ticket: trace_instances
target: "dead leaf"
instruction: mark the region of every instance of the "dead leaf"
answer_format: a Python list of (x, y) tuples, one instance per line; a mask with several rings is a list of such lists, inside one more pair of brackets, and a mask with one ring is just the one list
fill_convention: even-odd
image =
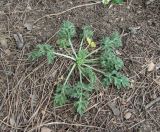
[(117, 108), (115, 103), (111, 102), (113, 103), (108, 103), (108, 105), (112, 111), (115, 116), (118, 116), (120, 113), (119, 109)]
[(6, 49), (5, 52), (7, 56), (10, 56), (11, 55), (11, 51), (8, 49)]
[(0, 43), (3, 49), (4, 47), (5, 49), (8, 48), (7, 37), (4, 35), (0, 35)]
[(155, 1), (156, 0), (149, 0), (145, 3), (148, 5)]
[(46, 127), (42, 127), (41, 130), (41, 132), (51, 132), (52, 130)]
[(22, 34), (18, 33), (13, 35), (15, 36), (14, 37), (16, 41), (16, 45), (18, 49), (22, 49), (24, 45), (24, 43), (23, 39)]
[(160, 64), (159, 62), (156, 66), (156, 70), (159, 70), (160, 68)]
[(156, 82), (156, 85), (157, 83), (160, 87), (160, 76), (158, 77), (156, 77), (158, 78), (153, 80)]
[(32, 10), (31, 6), (29, 5), (28, 4), (27, 9), (28, 11)]
[(32, 110), (33, 110), (37, 103), (37, 98), (35, 94), (30, 94), (31, 102), (31, 106)]
[(146, 71), (150, 72), (154, 70), (155, 69), (155, 65), (152, 61), (148, 64), (147, 68), (148, 66), (148, 70)]
[(117, 55), (121, 55), (123, 54), (119, 51), (117, 50), (115, 51)]
[(10, 119), (10, 124), (11, 126), (15, 126), (16, 124), (15, 120), (15, 116), (13, 114)]
[(135, 82), (132, 78), (130, 81), (130, 87), (133, 88), (134, 88), (135, 84)]
[(125, 112), (124, 118), (127, 120), (131, 118), (132, 114), (131, 112), (127, 112), (126, 114)]
[(43, 110), (41, 112), (44, 116), (46, 112), (47, 111)]
[(30, 31), (32, 30), (33, 26), (31, 23), (28, 22), (27, 21), (24, 25), (25, 28)]
[(137, 31), (141, 28), (139, 27), (129, 27), (130, 32), (133, 34), (137, 34)]

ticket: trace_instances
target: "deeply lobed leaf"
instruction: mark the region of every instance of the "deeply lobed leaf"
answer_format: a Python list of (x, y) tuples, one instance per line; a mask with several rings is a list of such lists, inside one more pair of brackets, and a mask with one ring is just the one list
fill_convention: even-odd
[(57, 44), (62, 48), (66, 48), (70, 47), (70, 46), (69, 42), (67, 38), (60, 38), (57, 40)]
[(56, 91), (55, 95), (54, 100), (55, 105), (60, 106), (64, 105), (68, 100), (67, 95), (68, 97), (70, 93), (70, 89), (71, 91), (72, 89), (69, 85), (65, 84), (67, 85), (58, 85)]
[(129, 85), (129, 79), (125, 76), (119, 73), (115, 74), (115, 77), (113, 79), (114, 84), (117, 88), (118, 89), (122, 88), (123, 87), (128, 87)]
[(74, 37), (74, 36), (76, 33), (75, 27), (73, 23), (69, 21), (64, 21), (61, 27), (59, 32), (59, 36), (62, 38), (70, 38)]
[(122, 43), (121, 38), (119, 34), (119, 33), (116, 32), (114, 33), (109, 37), (105, 37), (102, 41), (102, 46), (103, 48), (109, 50), (107, 49), (113, 48), (111, 49), (116, 49), (122, 46)]
[(112, 72), (114, 70), (120, 70), (124, 65), (123, 61), (117, 56), (116, 55), (113, 51), (112, 49), (107, 49), (109, 50), (105, 50), (102, 54), (100, 58), (100, 62), (105, 71), (110, 72)]
[(47, 44), (40, 44), (36, 46), (36, 49), (29, 54), (29, 58), (32, 60), (33, 60), (37, 59), (43, 56), (46, 56), (48, 61), (48, 64), (51, 64), (53, 61), (55, 56), (54, 55), (53, 51), (54, 51), (52, 46)]
[(111, 73), (106, 74), (105, 79), (104, 77), (103, 81), (106, 86), (108, 86), (113, 83), (116, 87), (118, 89), (126, 87), (130, 86), (129, 85), (129, 79), (127, 77), (116, 71), (114, 71)]
[(93, 89), (90, 84), (86, 84), (81, 82), (78, 82), (74, 88), (74, 92), (72, 94), (73, 97), (77, 98), (77, 100), (74, 104), (75, 108), (76, 108), (78, 113), (81, 115), (85, 112), (86, 109), (88, 104), (88, 100), (89, 96)]
[(76, 32), (76, 31), (75, 27), (73, 23), (69, 21), (64, 21), (62, 24), (62, 25), (58, 34), (59, 39), (58, 39), (57, 43), (58, 43), (60, 47), (65, 48), (69, 47), (70, 46), (69, 43), (69, 39), (70, 39), (75, 36)]
[(67, 99), (66, 95), (65, 95), (61, 93), (59, 94), (55, 94), (54, 101), (54, 102), (56, 106), (60, 106), (64, 105), (67, 101)]
[(80, 98), (79, 100), (74, 103), (75, 108), (77, 109), (77, 113), (78, 113), (82, 116), (86, 109), (88, 104), (88, 100), (83, 99), (85, 98)]
[(90, 68), (82, 68), (82, 72), (84, 76), (85, 74), (85, 78), (86, 77), (89, 79), (91, 87), (93, 87), (96, 82), (96, 76), (92, 69)]

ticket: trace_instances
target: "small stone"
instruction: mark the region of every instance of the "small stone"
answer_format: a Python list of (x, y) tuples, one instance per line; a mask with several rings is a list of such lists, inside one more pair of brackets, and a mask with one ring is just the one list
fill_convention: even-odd
[(137, 34), (137, 31), (141, 28), (139, 27), (129, 27), (130, 32), (133, 34)]
[(160, 68), (160, 64), (159, 62), (156, 66), (156, 70), (159, 70)]
[(148, 5), (155, 1), (156, 0), (149, 0), (145, 3)]
[(154, 70), (155, 69), (155, 65), (152, 61), (148, 64), (148, 67), (147, 71), (150, 72)]
[(24, 24), (24, 27), (29, 31), (31, 31), (33, 27), (34, 26), (30, 23), (28, 22)]
[(11, 51), (8, 49), (6, 49), (5, 52), (7, 56), (10, 56), (11, 55)]
[(16, 46), (18, 49), (22, 49), (24, 45), (24, 41), (22, 35), (22, 33), (21, 35), (18, 31), (18, 33), (14, 34), (13, 35), (16, 42)]
[(51, 132), (52, 130), (46, 127), (42, 127), (41, 130), (41, 132)]
[(0, 46), (5, 49), (8, 48), (7, 37), (3, 35), (0, 35)]
[(127, 112), (124, 116), (124, 117), (126, 120), (130, 119), (132, 115), (131, 112)]
[(117, 50), (115, 51), (117, 55), (121, 55), (123, 54), (119, 51)]
[(117, 108), (115, 103), (113, 101), (112, 103), (108, 103), (108, 105), (112, 111), (115, 116), (119, 116), (120, 114), (120, 110)]
[(27, 10), (30, 10), (28, 11), (32, 10), (31, 6), (29, 4), (27, 7)]

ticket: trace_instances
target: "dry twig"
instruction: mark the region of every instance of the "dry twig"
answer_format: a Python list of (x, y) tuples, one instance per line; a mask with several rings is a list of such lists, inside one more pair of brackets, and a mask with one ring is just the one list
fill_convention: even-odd
[(152, 101), (145, 106), (145, 110), (149, 108), (157, 102), (160, 101), (160, 97), (158, 97)]
[(101, 3), (101, 1), (97, 1), (99, 2), (85, 4), (75, 6), (66, 10), (56, 13), (45, 15), (42, 17), (37, 19), (34, 23), (35, 24), (42, 19), (48, 17), (61, 15), (72, 10), (83, 7), (91, 6), (96, 5)]

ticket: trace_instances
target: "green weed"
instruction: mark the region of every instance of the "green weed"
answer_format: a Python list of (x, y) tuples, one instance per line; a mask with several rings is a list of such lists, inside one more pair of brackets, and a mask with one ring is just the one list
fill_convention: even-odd
[[(97, 74), (101, 74), (101, 79), (106, 88), (112, 84), (118, 89), (129, 86), (129, 80), (126, 76), (122, 75), (119, 71), (123, 68), (124, 64), (121, 58), (116, 55), (115, 51), (122, 46), (121, 38), (118, 33), (113, 33), (111, 36), (102, 38), (101, 45), (96, 49), (96, 44), (93, 39), (94, 32), (90, 26), (85, 26), (82, 28), (83, 32), (80, 38), (81, 40), (78, 48), (74, 48), (78, 45), (74, 45), (72, 40), (75, 39), (76, 31), (74, 24), (68, 21), (64, 21), (62, 25), (58, 34), (58, 38), (57, 43), (59, 47), (64, 49), (64, 53), (59, 53), (55, 51), (53, 47), (47, 44), (41, 44), (36, 46), (35, 50), (31, 52), (29, 58), (33, 60), (37, 59), (43, 56), (47, 56), (48, 64), (51, 64), (56, 56), (60, 56), (70, 60), (71, 64), (68, 74), (67, 74), (63, 83), (57, 85), (56, 92), (54, 98), (54, 104), (60, 106), (61, 106), (68, 102), (74, 98), (74, 105), (77, 112), (82, 116), (87, 107), (89, 98), (94, 89), (94, 86), (96, 82)], [(77, 80), (73, 81), (72, 82), (73, 76), (76, 76)]]

